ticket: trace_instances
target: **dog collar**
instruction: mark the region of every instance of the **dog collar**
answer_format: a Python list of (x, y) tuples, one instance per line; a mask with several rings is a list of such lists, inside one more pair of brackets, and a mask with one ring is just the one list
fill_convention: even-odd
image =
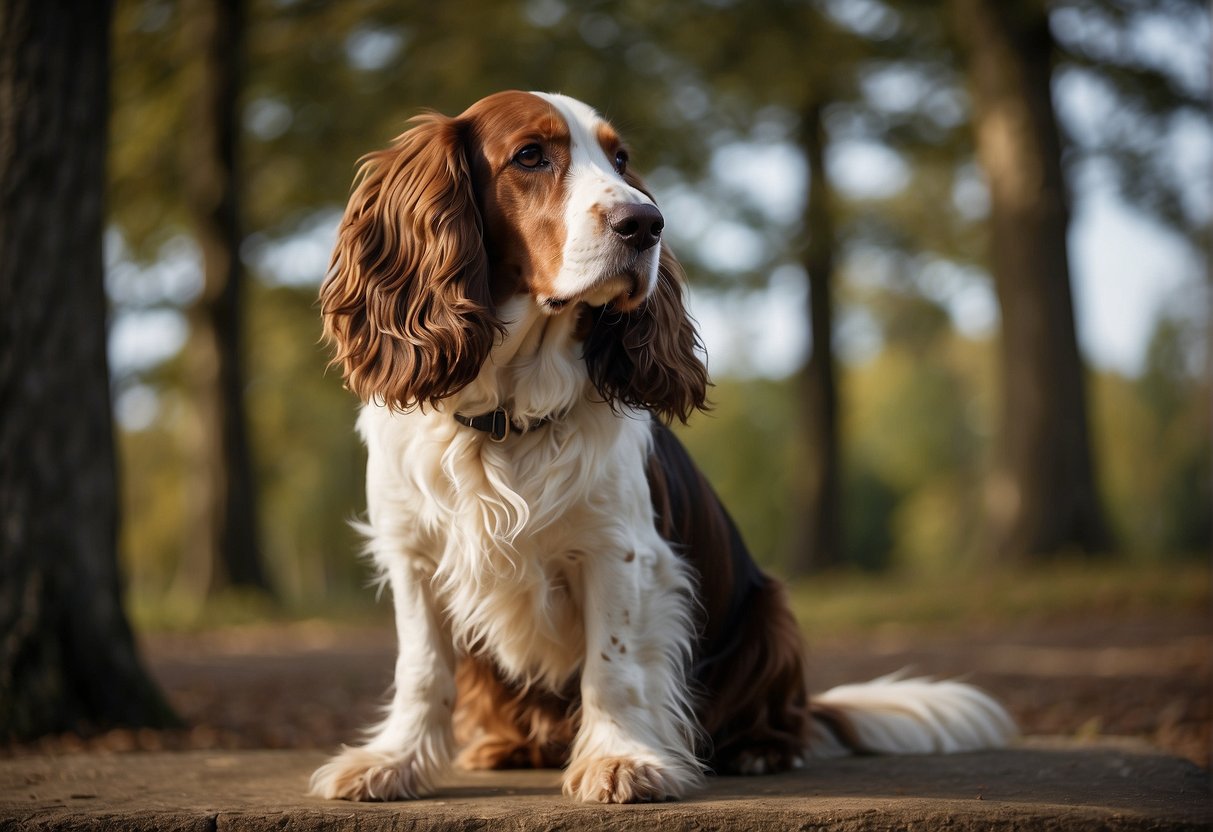
[(489, 434), (489, 438), (494, 442), (499, 443), (504, 442), (511, 432), (526, 433), (539, 428), (549, 423), (550, 419), (546, 417), (520, 425), (515, 423), (505, 408), (500, 407), (493, 411), (475, 416), (467, 416), (458, 413), (454, 413), (454, 419), (461, 424)]

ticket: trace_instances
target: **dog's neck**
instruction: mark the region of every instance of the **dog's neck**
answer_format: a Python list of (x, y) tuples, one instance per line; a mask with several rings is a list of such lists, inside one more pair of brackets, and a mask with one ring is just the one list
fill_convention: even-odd
[(494, 348), (476, 380), (448, 403), (447, 411), (467, 414), (484, 413), (503, 407), (517, 424), (546, 419), (558, 420), (582, 400), (589, 381), (581, 351), (582, 345), (576, 337), (578, 310), (573, 306), (557, 314), (541, 309), (529, 296), (519, 296), (503, 305), (499, 313), (506, 326), (506, 336)]

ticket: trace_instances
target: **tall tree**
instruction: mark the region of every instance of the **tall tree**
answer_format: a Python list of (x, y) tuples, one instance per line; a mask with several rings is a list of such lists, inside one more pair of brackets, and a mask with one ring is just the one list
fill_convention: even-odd
[(0, 275), (0, 403), (0, 633), (0, 736), (10, 740), (70, 729), (87, 730), (115, 724), (163, 725), (173, 718), (141, 667), (122, 605), (116, 553), (117, 495), (106, 352), (106, 302), (103, 287), (102, 236), (106, 146), (110, 4), (101, 1), (82, 4), (57, 0), (7, 0), (0, 8)]
[(826, 167), (827, 136), (824, 121), (825, 95), (811, 96), (801, 115), (799, 144), (805, 154), (809, 178), (803, 225), (806, 240), (802, 259), (809, 286), (810, 357), (798, 377), (804, 408), (804, 431), (811, 454), (803, 474), (804, 498), (798, 512), (800, 528), (792, 571), (801, 574), (841, 565), (844, 561), (841, 508), (841, 461), (838, 407), (838, 388), (833, 338), (835, 263), (834, 199)]
[(242, 341), (244, 273), (241, 257), (241, 176), (239, 168), (240, 122), (238, 111), (242, 67), (244, 20), (243, 0), (190, 0), (184, 10), (188, 65), (194, 80), (194, 114), (181, 146), (185, 208), (202, 257), (203, 291), (187, 312), (191, 331), (186, 357), (197, 418), (194, 426), (195, 492), (191, 501), (193, 516), (178, 579), (194, 598), (231, 585), (270, 591), (258, 545), (256, 501), (246, 424)]
[[(668, 138), (690, 161), (697, 155), (710, 158), (712, 149), (733, 142), (755, 142), (754, 126), (783, 123), (781, 139), (799, 149), (807, 170), (800, 213), (779, 223), (758, 206), (737, 207), (737, 198), (716, 197), (734, 212), (732, 219), (746, 224), (768, 243), (763, 258), (749, 269), (752, 282), (762, 283), (777, 266), (794, 263), (805, 273), (809, 290), (805, 318), (809, 326), (811, 353), (796, 377), (798, 445), (806, 449), (790, 497), (792, 521), (783, 566), (794, 575), (835, 567), (844, 561), (837, 371), (833, 340), (835, 266), (840, 237), (835, 199), (826, 162), (831, 138), (825, 116), (837, 104), (854, 96), (861, 41), (839, 27), (816, 0), (780, 0), (774, 2), (721, 9), (717, 4), (645, 4), (644, 31), (661, 47), (668, 101), (678, 101), (689, 92), (701, 92), (706, 103), (690, 128)], [(694, 259), (695, 270), (711, 281), (715, 264)], [(680, 168), (694, 170), (684, 159), (675, 159)], [(693, 146), (694, 137), (706, 138), (701, 149)], [(712, 183), (700, 180), (698, 186), (709, 192)]]
[(1062, 167), (1062, 143), (1054, 111), (1051, 86), (1055, 51), (1045, 0), (953, 0), (954, 23), (968, 70), (977, 153), (990, 187), (991, 268), (1001, 313), (1002, 400), (999, 445), (988, 494), (990, 545), (996, 556), (1012, 558), (1046, 556), (1076, 548), (1094, 553), (1106, 549), (1110, 543), (1096, 491), (1088, 426), (1084, 372), (1076, 337), (1067, 248), (1068, 198)]

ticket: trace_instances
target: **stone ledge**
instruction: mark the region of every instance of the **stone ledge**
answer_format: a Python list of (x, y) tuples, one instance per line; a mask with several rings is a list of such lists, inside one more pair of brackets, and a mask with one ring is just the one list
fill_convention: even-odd
[(296, 751), (190, 752), (26, 757), (0, 760), (0, 830), (331, 830), (552, 830), (578, 828), (609, 830), (883, 830), (894, 829), (1171, 830), (1208, 829), (1213, 824), (1208, 773), (1187, 761), (1162, 754), (1136, 743), (1081, 744), (1057, 740), (1030, 740), (1009, 751), (917, 758), (871, 757), (815, 762), (805, 771), (768, 777), (711, 779), (709, 789), (682, 802), (634, 806), (578, 805), (560, 794), (557, 771), (529, 771), (456, 774), (443, 782), (437, 797), (413, 802), (360, 805), (306, 797), (308, 775), (325, 758), (321, 753)]

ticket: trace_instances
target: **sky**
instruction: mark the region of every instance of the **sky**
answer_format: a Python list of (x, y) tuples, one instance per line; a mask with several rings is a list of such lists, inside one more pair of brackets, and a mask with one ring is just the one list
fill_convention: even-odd
[[(1210, 299), (1203, 260), (1184, 239), (1126, 203), (1110, 189), (1098, 188), (1078, 193), (1068, 238), (1077, 331), (1083, 355), (1092, 366), (1133, 376), (1141, 370), (1148, 340), (1159, 314), (1208, 314)], [(714, 373), (779, 377), (795, 370), (807, 350), (803, 275), (774, 275), (770, 289), (739, 301), (735, 296), (719, 297), (693, 290), (691, 308), (700, 324)], [(944, 275), (936, 299), (944, 303), (958, 329), (974, 338), (992, 335), (997, 326), (997, 305), (988, 279), (971, 275), (949, 280)], [(761, 191), (791, 200), (781, 192), (800, 179), (789, 173), (777, 150), (764, 173), (754, 173)], [(838, 345), (844, 359), (861, 360), (877, 346), (861, 327), (843, 327)], [(742, 268), (750, 242), (739, 229), (727, 229), (712, 246), (720, 249), (719, 257), (736, 259)], [(856, 194), (876, 192), (876, 183), (863, 183), (864, 175), (851, 170), (837, 175)], [(1208, 158), (1194, 169), (1193, 182), (1213, 189), (1210, 174), (1213, 140), (1208, 140)], [(865, 265), (861, 262), (850, 267), (860, 280)], [(861, 157), (852, 157), (841, 165), (866, 164)], [(676, 214), (667, 223), (678, 223)]]

